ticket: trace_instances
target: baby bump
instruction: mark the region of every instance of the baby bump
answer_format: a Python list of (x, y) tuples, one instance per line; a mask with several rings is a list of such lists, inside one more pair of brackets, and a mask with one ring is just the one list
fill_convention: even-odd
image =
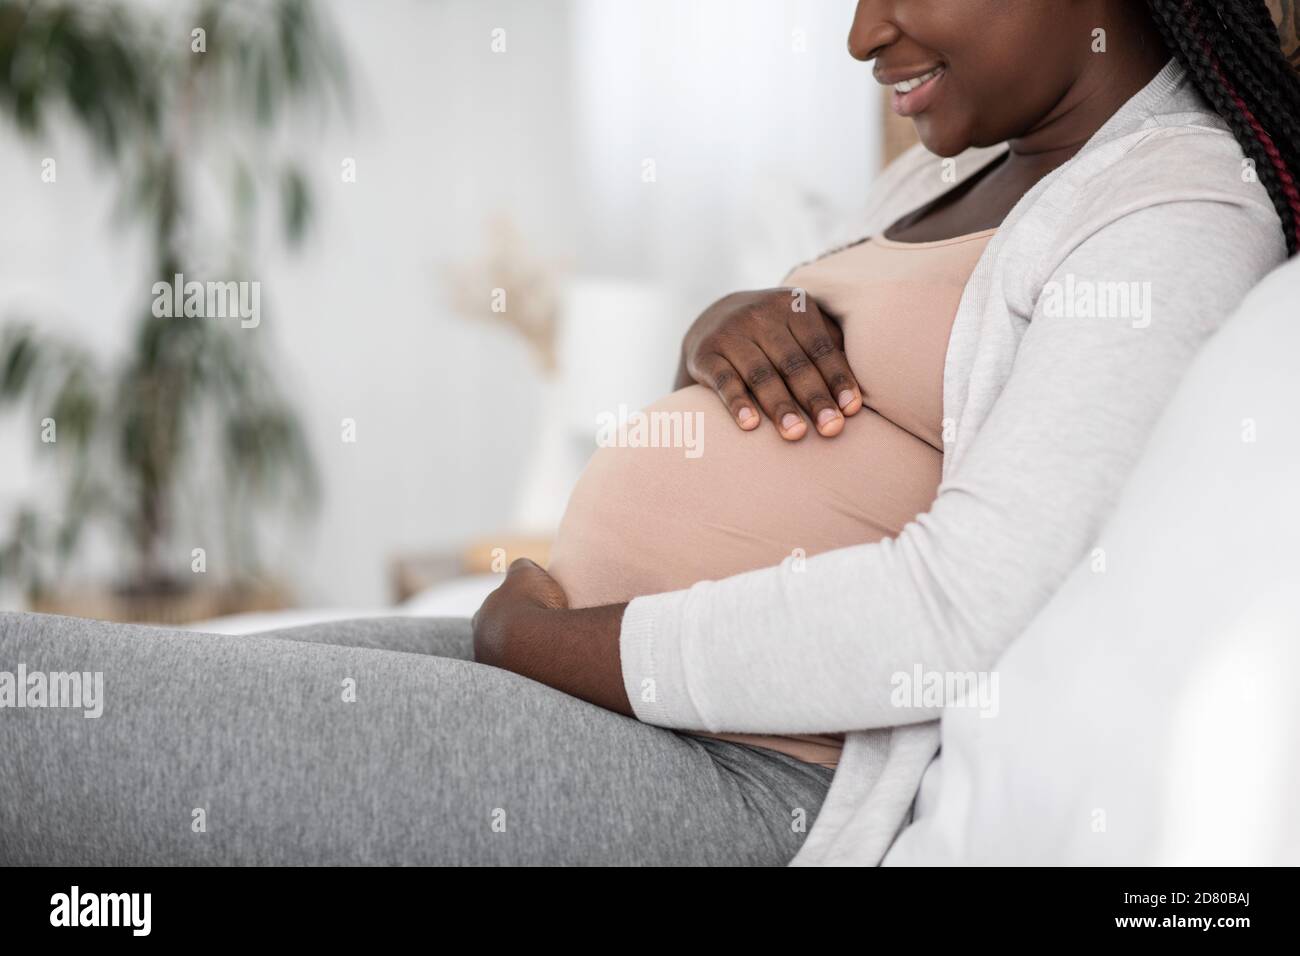
[(576, 608), (622, 602), (640, 595), (660, 593), (772, 565), (799, 551), (807, 555), (896, 536), (908, 522), (931, 506), (940, 481), (942, 456), (936, 449), (867, 408), (850, 419), (841, 435), (829, 441), (813, 434), (796, 443), (784, 442), (766, 419), (755, 432), (740, 431), (712, 391), (692, 385), (647, 408), (642, 419), (632, 415), (627, 430), (606, 435), (575, 488), (557, 536), (549, 568)]

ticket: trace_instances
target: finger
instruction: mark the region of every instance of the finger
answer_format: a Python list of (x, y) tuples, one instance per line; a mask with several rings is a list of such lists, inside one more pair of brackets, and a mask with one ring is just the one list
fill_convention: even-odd
[(519, 558), (511, 563), (507, 573), (507, 581), (513, 587), (520, 589), (518, 593), (545, 607), (556, 609), (566, 608), (568, 604), (567, 596), (558, 583), (543, 569), (529, 558)]
[(823, 311), (822, 314), (826, 321), (827, 329), (831, 335), (836, 347), (842, 351), (845, 351), (845, 339), (842, 328), (839, 322)]
[(801, 439), (807, 433), (807, 424), (797, 403), (770, 359), (758, 345), (748, 339), (740, 339), (731, 345), (725, 356), (737, 370), (762, 410), (775, 425), (780, 435), (787, 440), (794, 441)]
[(783, 378), (790, 392), (814, 422), (818, 432), (825, 437), (833, 437), (843, 430), (845, 420), (817, 366), (799, 344), (787, 327), (774, 326), (765, 331), (758, 343)]
[(715, 391), (738, 425), (746, 431), (756, 429), (762, 420), (755, 410), (755, 403), (739, 373), (727, 359), (715, 352), (700, 356), (694, 363), (693, 377)]
[(862, 390), (849, 364), (845, 353), (843, 336), (838, 324), (826, 316), (813, 304), (807, 312), (793, 316), (790, 326), (790, 331), (806, 355), (813, 361), (837, 406), (844, 415), (854, 414), (862, 408)]

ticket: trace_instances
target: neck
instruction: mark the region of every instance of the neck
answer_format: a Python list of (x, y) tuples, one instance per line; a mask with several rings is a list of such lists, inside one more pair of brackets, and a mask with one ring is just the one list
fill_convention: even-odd
[(1091, 55), (1073, 82), (1047, 114), (1025, 134), (1010, 141), (1008, 164), (1048, 171), (1068, 161), (1094, 136), (1117, 111), (1152, 80), (1168, 62), (1169, 56), (1158, 30), (1143, 10), (1141, 17), (1135, 17), (1133, 0), (1123, 0), (1126, 9), (1106, 26), (1106, 39), (1117, 46), (1123, 37), (1124, 48)]

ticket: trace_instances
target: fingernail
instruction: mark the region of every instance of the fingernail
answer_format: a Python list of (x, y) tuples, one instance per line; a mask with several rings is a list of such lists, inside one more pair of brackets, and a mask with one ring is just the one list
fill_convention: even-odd
[(855, 393), (851, 390), (843, 390), (838, 397), (838, 403), (841, 409), (847, 408), (855, 401), (856, 397)]
[(819, 427), (824, 427), (840, 419), (841, 415), (833, 409), (829, 408), (825, 408), (819, 414), (817, 420)]
[(745, 407), (738, 412), (738, 421), (741, 426), (747, 425), (757, 417), (751, 408)]
[(788, 413), (782, 419), (781, 427), (783, 431), (791, 431), (803, 423), (801, 417), (793, 413)]

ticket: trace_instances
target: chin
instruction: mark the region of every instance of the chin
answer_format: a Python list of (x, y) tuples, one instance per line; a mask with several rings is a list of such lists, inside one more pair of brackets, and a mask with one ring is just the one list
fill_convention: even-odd
[(958, 156), (972, 146), (972, 141), (967, 131), (956, 129), (951, 126), (922, 115), (915, 120), (916, 130), (921, 141), (928, 151), (938, 156), (946, 158)]
[(921, 133), (920, 140), (926, 148), (937, 156), (942, 156), (946, 159), (951, 156), (959, 156), (969, 148), (969, 143), (962, 139), (951, 135)]

